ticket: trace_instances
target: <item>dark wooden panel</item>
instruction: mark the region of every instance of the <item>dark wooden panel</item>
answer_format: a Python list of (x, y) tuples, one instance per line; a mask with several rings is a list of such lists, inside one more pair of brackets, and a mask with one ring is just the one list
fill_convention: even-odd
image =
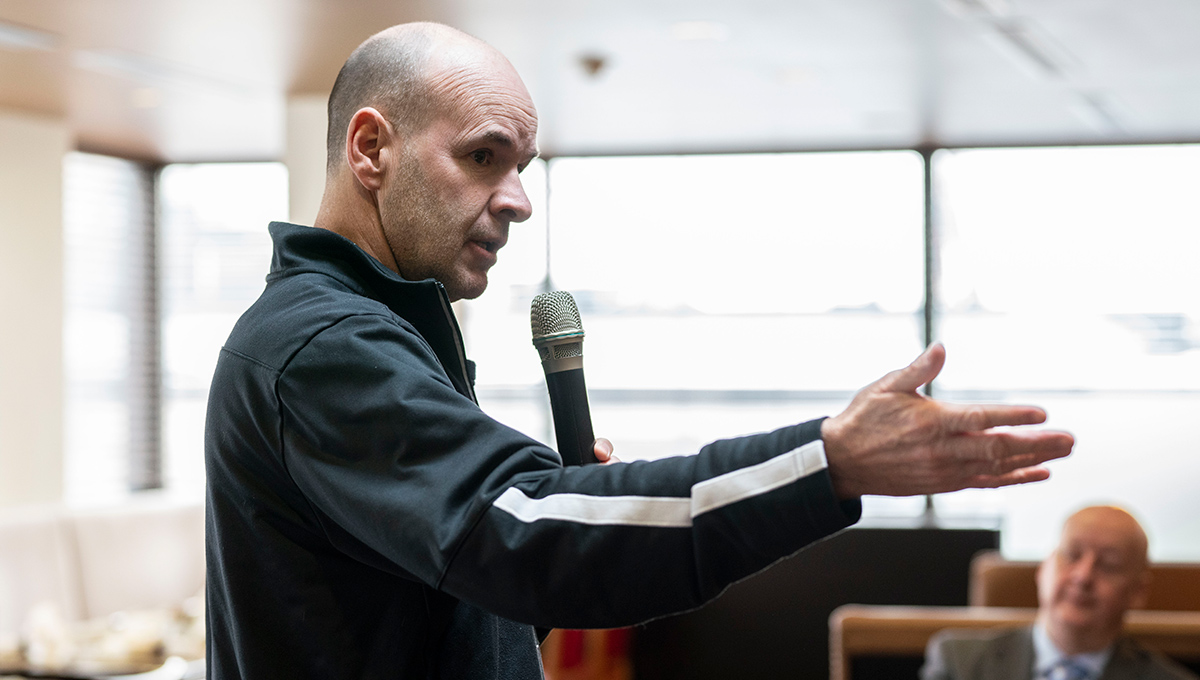
[(829, 671), (828, 618), (834, 608), (847, 603), (957, 606), (967, 604), (969, 562), (978, 551), (999, 547), (999, 532), (992, 528), (927, 528), (855, 527), (811, 547), (732, 587), (719, 598), (699, 610), (651, 622), (634, 630), (632, 657), (637, 680), (733, 680), (739, 678), (826, 678)]

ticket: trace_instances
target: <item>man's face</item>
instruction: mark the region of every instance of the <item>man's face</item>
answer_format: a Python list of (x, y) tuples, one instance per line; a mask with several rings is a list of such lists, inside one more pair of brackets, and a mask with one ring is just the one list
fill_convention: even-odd
[(536, 155), (537, 114), (522, 82), (507, 63), (493, 60), (448, 72), (439, 83), (438, 106), (428, 127), (402, 139), (393, 177), (379, 193), (380, 213), (386, 238), (401, 275), (410, 280), (437, 279), (444, 285), (451, 300), (477, 298), (486, 288), (488, 270), (497, 262), (497, 251), (507, 243), (509, 223), (525, 221), (533, 210), (517, 175)]
[(1089, 508), (1073, 516), (1065, 525), (1059, 547), (1039, 566), (1038, 587), (1041, 615), (1055, 641), (1061, 645), (1070, 640), (1096, 642), (1102, 649), (1120, 633), (1125, 610), (1143, 604), (1146, 590), (1145, 540), (1134, 520), (1123, 512), (1110, 508)]

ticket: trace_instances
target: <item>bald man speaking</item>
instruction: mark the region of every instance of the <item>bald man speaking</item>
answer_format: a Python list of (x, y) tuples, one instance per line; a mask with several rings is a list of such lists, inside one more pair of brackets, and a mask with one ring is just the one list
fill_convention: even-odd
[[(519, 175), (537, 154), (537, 110), (511, 63), (488, 45), (446, 26), (423, 23), (397, 26), (371, 37), (350, 55), (330, 93), (326, 188), (314, 226), (272, 223), (274, 253), (265, 291), (237, 323), (217, 360), (206, 421), (208, 664), (212, 680), (414, 678), (541, 679), (538, 629), (620, 627), (700, 606), (733, 583), (857, 521), (862, 494), (909, 495), (1043, 480), (1050, 474), (1040, 464), (1071, 452), (1070, 434), (1014, 427), (1045, 421), (1040, 408), (1019, 406), (957, 406), (926, 399), (917, 390), (939, 373), (946, 354), (940, 345), (861, 391), (842, 414), (756, 435), (714, 442), (693, 455), (637, 463), (565, 468), (556, 451), (488, 417), (475, 402), (473, 374), (450, 302), (479, 297), (512, 225), (528, 218), (532, 210)], [(607, 461), (611, 445), (598, 439), (597, 457)]]

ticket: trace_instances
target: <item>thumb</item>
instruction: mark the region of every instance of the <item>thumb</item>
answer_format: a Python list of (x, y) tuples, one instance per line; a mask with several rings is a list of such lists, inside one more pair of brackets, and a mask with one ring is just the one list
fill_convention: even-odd
[(595, 438), (593, 445), (593, 450), (596, 458), (599, 463), (605, 463), (615, 458), (613, 454), (614, 450), (614, 446), (611, 441), (605, 438)]
[(890, 373), (878, 382), (877, 387), (883, 391), (904, 392), (915, 392), (918, 388), (934, 379), (943, 368), (945, 359), (945, 347), (940, 343), (934, 343), (929, 347), (908, 366)]

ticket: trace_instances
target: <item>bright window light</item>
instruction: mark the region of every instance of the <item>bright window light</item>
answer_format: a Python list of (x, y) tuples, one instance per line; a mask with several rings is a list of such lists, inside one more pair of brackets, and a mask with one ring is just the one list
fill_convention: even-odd
[(1127, 505), (1150, 530), (1152, 555), (1159, 560), (1200, 560), (1200, 499), (1189, 484), (1168, 481), (1200, 479), (1200, 435), (1194, 425), (1200, 402), (1200, 208), (1194, 197), (1200, 182), (1200, 146), (1133, 146), (1098, 148), (987, 149), (937, 152), (934, 159), (938, 204), (941, 275), (938, 335), (948, 346), (948, 364), (938, 383), (938, 395), (953, 399), (1035, 403), (1048, 409), (1050, 427), (1072, 431), (1078, 441), (1072, 457), (1051, 464), (1051, 482), (996, 491), (969, 491), (938, 497), (936, 506), (948, 513), (998, 514), (1004, 518), (1004, 553), (1015, 558), (1039, 559), (1052, 549), (1062, 520), (1076, 508), (1097, 502)]

